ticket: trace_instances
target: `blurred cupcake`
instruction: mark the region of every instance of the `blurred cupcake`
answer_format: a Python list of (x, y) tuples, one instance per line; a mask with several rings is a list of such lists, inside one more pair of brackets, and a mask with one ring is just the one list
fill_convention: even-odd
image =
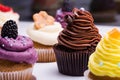
[(4, 5), (0, 4), (0, 27), (2, 27), (5, 22), (9, 20), (14, 20), (17, 24), (19, 21), (19, 16), (20, 18), (19, 14), (14, 12), (12, 8)]
[(63, 28), (64, 28), (68, 25), (67, 24), (64, 20), (65, 15), (72, 14), (72, 11), (74, 7), (74, 3), (72, 1), (68, 0), (63, 0), (62, 8), (58, 9), (56, 13), (56, 21), (60, 22)]
[(88, 59), (92, 52), (93, 53), (95, 50), (95, 48), (97, 44), (100, 40), (101, 37), (99, 33), (98, 34), (98, 29), (96, 27), (93, 22), (93, 19), (90, 13), (89, 12), (84, 10), (83, 8), (80, 10), (76, 8), (74, 9), (73, 10), (73, 15), (69, 15), (65, 16), (66, 21), (68, 24), (68, 25), (60, 34), (58, 38), (58, 43), (54, 45), (54, 49), (56, 56), (58, 68), (59, 72), (67, 75), (76, 76), (82, 76), (84, 71), (87, 69)]
[(38, 61), (41, 62), (51, 62), (56, 61), (55, 56), (53, 49), (53, 45), (57, 43), (57, 38), (59, 33), (62, 29), (61, 25), (59, 24), (61, 23), (55, 22), (55, 21), (53, 17), (48, 15), (45, 11), (41, 11), (41, 12), (34, 14), (33, 17), (34, 22), (34, 26), (28, 28), (27, 32), (30, 37), (34, 42), (34, 47), (36, 48), (38, 55)]
[(32, 76), (32, 74), (33, 66), (37, 59), (37, 55), (35, 49), (33, 47), (33, 43), (31, 39), (27, 37), (19, 35), (18, 34), (18, 30), (17, 25), (15, 21), (10, 20), (8, 21), (4, 24), (1, 32), (0, 41), (0, 80), (31, 80)]
[(96, 49), (96, 51), (90, 56), (88, 66), (90, 71), (86, 71), (85, 74), (86, 80), (120, 80), (120, 31), (117, 29), (115, 28), (113, 29), (106, 34), (101, 40), (97, 46)]

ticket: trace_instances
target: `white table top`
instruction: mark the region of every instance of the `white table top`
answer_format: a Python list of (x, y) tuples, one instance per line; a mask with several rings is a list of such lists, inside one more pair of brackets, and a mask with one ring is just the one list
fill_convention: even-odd
[[(34, 67), (33, 74), (36, 78), (36, 80), (85, 80), (84, 77), (73, 77), (60, 74), (58, 71), (56, 62), (52, 62), (54, 63), (36, 63)], [(26, 33), (26, 31), (27, 27), (31, 26), (32, 23), (30, 22), (20, 22), (19, 26), (18, 24), (19, 30), (19, 34), (28, 36)], [(103, 26), (97, 25), (98, 28), (101, 35), (103, 35), (108, 31), (114, 27), (115, 26)]]

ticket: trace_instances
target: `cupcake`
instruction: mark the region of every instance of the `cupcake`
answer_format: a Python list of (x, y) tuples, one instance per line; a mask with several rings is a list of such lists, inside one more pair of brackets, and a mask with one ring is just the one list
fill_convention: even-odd
[(101, 40), (97, 46), (96, 49), (96, 51), (90, 56), (88, 65), (89, 71), (86, 71), (85, 74), (86, 80), (120, 80), (120, 53), (119, 55), (120, 51), (120, 31), (116, 28), (114, 28), (106, 34)]
[(28, 34), (33, 41), (34, 42), (34, 46), (38, 54), (38, 62), (52, 62), (56, 61), (55, 56), (53, 49), (53, 45), (57, 43), (57, 38), (59, 33), (62, 29), (61, 24), (57, 22), (55, 22), (55, 20), (52, 16), (48, 15), (45, 11), (40, 11), (40, 12), (33, 15), (34, 25), (34, 26), (29, 27), (27, 31)]
[(18, 30), (16, 22), (12, 20), (10, 20), (8, 21), (4, 24), (1, 32), (0, 41), (0, 80), (31, 80), (32, 76), (32, 72), (34, 63), (37, 61), (37, 55), (35, 49), (33, 47), (33, 43), (31, 39), (27, 37), (19, 35), (18, 34)]
[(20, 17), (18, 13), (14, 12), (12, 8), (4, 5), (0, 4), (0, 27), (2, 27), (5, 22), (9, 20), (14, 20), (17, 24), (19, 21), (19, 17)]
[(68, 24), (68, 26), (59, 34), (58, 39), (58, 43), (54, 45), (54, 49), (57, 61), (58, 68), (59, 72), (65, 74), (65, 75), (78, 76), (83, 76), (83, 72), (87, 69), (88, 59), (92, 52), (93, 53), (95, 50), (95, 48), (97, 44), (100, 40), (101, 37), (96, 26), (94, 25), (92, 16), (91, 15), (89, 12), (82, 9), (83, 10), (80, 10), (76, 8), (73, 9), (73, 14), (71, 15), (66, 15), (65, 17), (66, 21)]
[(72, 14), (72, 9), (73, 11), (74, 6), (73, 2), (69, 0), (63, 0), (62, 8), (58, 9), (56, 13), (56, 21), (60, 22), (63, 28), (67, 26), (67, 24), (64, 20), (65, 15)]

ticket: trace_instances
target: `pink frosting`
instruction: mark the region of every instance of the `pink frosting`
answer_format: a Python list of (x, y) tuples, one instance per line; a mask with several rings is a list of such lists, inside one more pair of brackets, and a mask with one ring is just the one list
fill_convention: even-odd
[(15, 39), (11, 38), (6, 38), (8, 37), (2, 38), (0, 35), (0, 58), (3, 59), (4, 59), (16, 62), (25, 62), (30, 64), (34, 64), (37, 60), (37, 55), (35, 49), (33, 47), (33, 43), (31, 39), (27, 37), (23, 36), (19, 36)]

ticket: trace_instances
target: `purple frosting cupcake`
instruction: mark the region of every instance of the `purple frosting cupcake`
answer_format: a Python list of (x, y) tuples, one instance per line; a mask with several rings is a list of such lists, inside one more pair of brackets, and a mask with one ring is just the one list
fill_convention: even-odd
[(15, 21), (10, 20), (8, 21), (4, 24), (1, 32), (0, 41), (0, 67), (1, 65), (0, 70), (1, 75), (0, 73), (0, 75), (2, 79), (3, 80), (7, 79), (12, 80), (30, 80), (32, 77), (32, 68), (34, 64), (37, 60), (37, 55), (35, 49), (33, 47), (33, 43), (31, 39), (27, 37), (19, 35), (18, 34), (18, 30), (17, 25)]

